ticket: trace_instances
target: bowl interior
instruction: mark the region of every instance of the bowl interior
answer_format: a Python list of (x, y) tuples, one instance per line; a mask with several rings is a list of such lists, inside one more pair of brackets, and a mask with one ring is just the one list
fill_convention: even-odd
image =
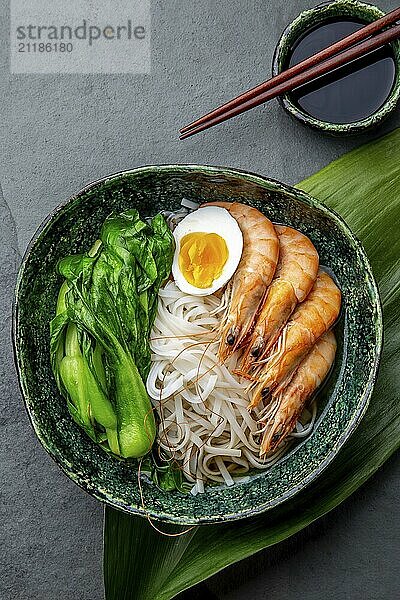
[[(312, 480), (331, 460), (359, 421), (368, 403), (378, 363), (382, 330), (380, 306), (375, 283), (362, 248), (341, 219), (304, 193), (279, 183), (250, 174), (221, 168), (189, 166), (143, 167), (116, 175), (90, 185), (57, 210), (42, 226), (28, 250), (21, 268), (17, 285), (14, 330), (15, 349), (21, 385), (28, 412), (36, 432), (43, 445), (72, 480), (99, 499), (124, 510), (172, 522), (197, 523), (235, 519), (261, 512), (289, 498)], [(165, 209), (179, 209), (182, 198), (198, 201), (214, 200), (237, 201), (251, 204), (265, 213), (271, 220), (295, 227), (310, 237), (319, 252), (321, 263), (333, 271), (343, 293), (343, 308), (336, 330), (338, 341), (337, 359), (331, 377), (319, 396), (317, 425), (311, 437), (296, 446), (268, 471), (252, 473), (248, 481), (229, 488), (223, 486), (209, 487), (205, 494), (196, 496), (160, 491), (151, 481), (142, 480), (144, 509), (140, 497), (136, 465), (113, 458), (94, 444), (70, 417), (65, 402), (58, 391), (52, 374), (49, 357), (49, 322), (53, 315), (61, 279), (57, 272), (57, 260), (68, 254), (87, 250), (97, 238), (101, 224), (111, 212), (136, 207), (144, 217)]]
[[(353, 19), (367, 24), (382, 17), (384, 13), (375, 6), (355, 0), (334, 0), (330, 2), (325, 2), (311, 9), (302, 12), (284, 31), (277, 45), (273, 61), (273, 75), (276, 75), (286, 68), (291, 54), (292, 48), (304, 34), (308, 30), (325, 22), (336, 18)], [(348, 123), (332, 123), (318, 119), (304, 111), (292, 98), (290, 94), (286, 94), (279, 99), (283, 107), (293, 116), (303, 123), (321, 131), (335, 135), (359, 133), (375, 126), (388, 116), (395, 109), (400, 93), (400, 43), (396, 41), (391, 44), (394, 56), (396, 68), (395, 77), (391, 91), (384, 103), (376, 112), (364, 119)]]

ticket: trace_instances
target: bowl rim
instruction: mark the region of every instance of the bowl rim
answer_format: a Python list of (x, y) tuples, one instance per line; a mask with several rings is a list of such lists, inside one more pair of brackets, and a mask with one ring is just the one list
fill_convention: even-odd
[[(378, 287), (367, 256), (361, 242), (338, 213), (327, 207), (314, 197), (298, 188), (250, 171), (228, 167), (196, 164), (177, 163), (171, 164), (146, 165), (116, 172), (91, 182), (57, 205), (47, 216), (37, 228), (30, 241), (22, 258), (16, 281), (12, 310), (12, 338), (14, 361), (17, 368), (19, 386), (29, 419), (37, 437), (46, 451), (61, 469), (65, 475), (86, 492), (101, 502), (130, 514), (179, 525), (195, 525), (227, 522), (256, 516), (276, 507), (295, 496), (325, 470), (336, 456), (338, 451), (353, 433), (367, 410), (378, 372), (383, 342), (383, 311)], [(271, 183), (275, 191), (286, 193), (289, 197), (295, 193), (302, 202), (321, 211), (336, 222), (352, 244), (362, 262), (367, 274), (374, 308), (374, 332), (376, 339), (373, 363), (361, 392), (357, 406), (345, 430), (340, 434), (323, 459), (298, 485), (294, 485), (282, 494), (256, 506), (231, 513), (213, 514), (201, 518), (180, 517), (162, 510), (154, 510), (141, 506), (128, 505), (105, 490), (101, 490), (79, 477), (71, 465), (54, 451), (50, 444), (44, 439), (30, 404), (30, 395), (25, 386), (24, 365), (20, 362), (18, 337), (19, 323), (18, 302), (26, 266), (32, 252), (46, 230), (61, 213), (63, 209), (96, 186), (131, 175), (145, 173), (161, 172), (175, 173), (196, 172), (220, 175), (235, 176), (268, 188)]]
[[(394, 111), (400, 98), (400, 42), (396, 40), (391, 43), (394, 50), (395, 74), (393, 86), (383, 104), (373, 113), (362, 119), (347, 123), (334, 123), (316, 118), (304, 111), (300, 106), (293, 102), (289, 93), (279, 97), (278, 101), (287, 112), (302, 123), (316, 130), (334, 135), (352, 135), (366, 131), (378, 125)], [(329, 19), (329, 12), (341, 8), (356, 11), (363, 11), (371, 16), (371, 21), (381, 17), (386, 13), (375, 5), (357, 0), (331, 0), (319, 4), (312, 8), (303, 11), (292, 21), (286, 26), (279, 39), (275, 48), (272, 64), (272, 76), (278, 75), (281, 71), (283, 61), (286, 57), (286, 46), (293, 36), (293, 32), (297, 27), (306, 30), (309, 22), (313, 17), (320, 15), (319, 23)], [(302, 37), (300, 32), (295, 39)]]

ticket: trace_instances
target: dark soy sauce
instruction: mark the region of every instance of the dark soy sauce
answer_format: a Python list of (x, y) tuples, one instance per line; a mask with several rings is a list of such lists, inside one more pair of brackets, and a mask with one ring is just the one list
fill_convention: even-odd
[[(388, 45), (354, 61), (349, 65), (336, 69), (333, 73), (322, 76), (317, 81), (304, 85), (290, 93), (291, 100), (304, 111), (313, 117), (323, 121), (334, 123), (350, 123), (364, 119), (376, 112), (384, 103), (391, 91), (395, 78), (396, 67), (392, 48)], [(342, 19), (328, 21), (307, 31), (295, 44), (291, 52), (288, 66), (294, 65), (361, 28), (366, 23)]]

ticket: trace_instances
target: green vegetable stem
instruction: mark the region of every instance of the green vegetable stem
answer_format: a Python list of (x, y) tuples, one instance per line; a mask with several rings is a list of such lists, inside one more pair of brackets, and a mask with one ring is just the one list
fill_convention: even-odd
[(118, 430), (121, 455), (125, 457), (142, 457), (151, 450), (156, 434), (156, 429), (154, 415), (143, 381), (134, 362), (129, 354), (125, 353), (115, 371), (116, 404), (118, 415), (119, 425)]

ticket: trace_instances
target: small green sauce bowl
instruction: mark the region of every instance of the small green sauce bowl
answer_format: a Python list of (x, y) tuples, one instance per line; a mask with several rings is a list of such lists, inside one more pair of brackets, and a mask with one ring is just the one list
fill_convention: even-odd
[[(286, 66), (294, 44), (311, 28), (322, 24), (328, 20), (340, 17), (360, 20), (367, 24), (382, 17), (385, 13), (375, 6), (355, 0), (334, 0), (330, 2), (325, 2), (311, 9), (304, 11), (291, 23), (285, 29), (278, 43), (274, 54), (272, 71), (274, 76), (280, 73)], [(334, 135), (349, 135), (362, 133), (378, 125), (395, 110), (400, 94), (400, 42), (396, 41), (391, 44), (393, 51), (396, 68), (395, 78), (389, 95), (381, 107), (375, 112), (364, 119), (348, 123), (335, 123), (319, 120), (306, 112), (297, 104), (293, 100), (290, 93), (279, 98), (279, 102), (287, 112), (300, 121), (314, 129)]]

